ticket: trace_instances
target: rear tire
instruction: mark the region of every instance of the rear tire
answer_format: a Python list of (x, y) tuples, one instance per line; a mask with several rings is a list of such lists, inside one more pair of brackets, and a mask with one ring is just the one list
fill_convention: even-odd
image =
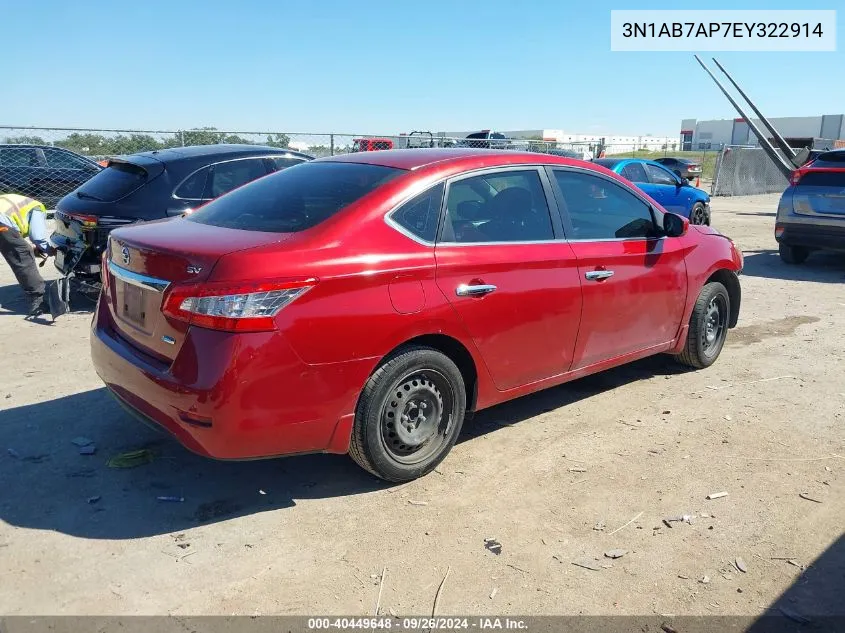
[(437, 350), (427, 347), (415, 346), (401, 349), (382, 363), (365, 384), (358, 403), (350, 443), (349, 454), (361, 467), (380, 478), (396, 483), (413, 480), (430, 472), (444, 459), (456, 441), (464, 421), (466, 402), (465, 384), (461, 372), (452, 360)]
[(702, 369), (710, 366), (716, 361), (725, 343), (728, 327), (730, 311), (730, 297), (724, 285), (718, 282), (710, 282), (704, 286), (694, 306), (690, 319), (688, 334), (684, 349), (680, 354), (675, 357), (678, 362), (696, 369)]
[(803, 263), (809, 255), (809, 249), (799, 246), (792, 246), (781, 243), (779, 246), (779, 253), (781, 260), (785, 263), (792, 265), (798, 265)]

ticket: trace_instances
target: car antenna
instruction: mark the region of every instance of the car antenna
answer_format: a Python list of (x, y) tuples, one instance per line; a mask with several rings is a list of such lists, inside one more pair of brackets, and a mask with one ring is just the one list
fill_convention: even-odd
[(743, 110), (712, 72), (696, 54), (694, 56), (696, 60), (709, 75), (753, 132), (761, 146), (778, 169), (789, 179), (793, 170), (792, 163), (779, 154), (775, 148), (751, 118), (747, 116)]

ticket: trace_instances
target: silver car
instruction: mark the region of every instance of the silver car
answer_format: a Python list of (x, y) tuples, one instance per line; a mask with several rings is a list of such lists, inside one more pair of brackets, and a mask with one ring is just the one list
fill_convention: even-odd
[(781, 259), (788, 264), (799, 264), (804, 262), (813, 250), (832, 250), (845, 251), (845, 149), (823, 152), (816, 159), (793, 172), (789, 185), (782, 195), (778, 206), (775, 233)]

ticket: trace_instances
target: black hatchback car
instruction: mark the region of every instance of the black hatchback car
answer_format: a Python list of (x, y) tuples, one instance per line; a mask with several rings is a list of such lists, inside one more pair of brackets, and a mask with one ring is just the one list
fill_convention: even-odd
[(55, 231), (51, 239), (57, 248), (55, 263), (57, 269), (64, 275), (74, 274), (77, 278), (95, 285), (99, 278), (101, 254), (107, 243), (107, 236), (112, 229), (128, 224), (183, 215), (239, 186), (263, 176), (309, 160), (311, 156), (288, 149), (260, 146), (219, 144), (166, 149), (112, 158), (105, 169), (58, 202), (56, 213)]
[(102, 167), (92, 160), (65, 149), (50, 146), (19, 144), (0, 144), (0, 194), (11, 193), (27, 196), (42, 202), (48, 210), (54, 208), (60, 199), (101, 171)]

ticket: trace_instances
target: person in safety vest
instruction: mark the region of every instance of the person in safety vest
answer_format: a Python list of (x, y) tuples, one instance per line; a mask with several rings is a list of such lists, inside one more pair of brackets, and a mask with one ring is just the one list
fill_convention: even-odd
[[(0, 198), (0, 251), (13, 272), (17, 280), (27, 297), (27, 316), (36, 316), (49, 311), (45, 297), (45, 283), (38, 270), (35, 254), (42, 258), (55, 253), (55, 249), (48, 239), (46, 212), (44, 205), (38, 201), (18, 194), (2, 194)], [(33, 244), (34, 250), (30, 245), (27, 239)]]

